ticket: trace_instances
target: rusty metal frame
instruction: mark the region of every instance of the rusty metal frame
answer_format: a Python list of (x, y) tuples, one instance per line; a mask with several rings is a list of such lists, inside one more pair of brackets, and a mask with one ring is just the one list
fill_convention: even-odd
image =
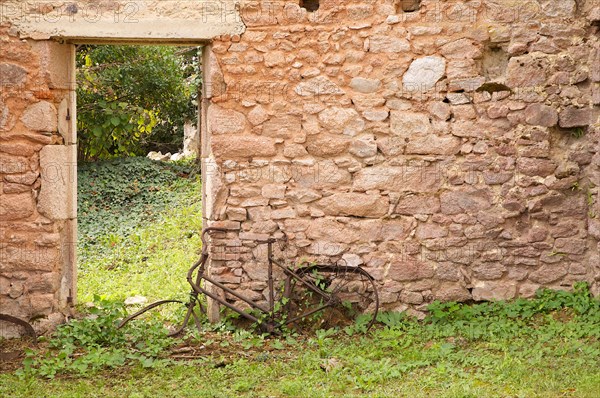
[[(178, 329), (170, 333), (171, 336), (179, 334), (184, 330), (193, 315), (198, 331), (202, 330), (200, 321), (195, 309), (197, 303), (200, 307), (201, 311), (205, 312), (198, 298), (199, 295), (204, 295), (232, 310), (247, 319), (260, 325), (265, 332), (274, 333), (280, 328), (310, 316), (327, 308), (340, 305), (340, 301), (336, 296), (321, 289), (309, 280), (303, 277), (302, 269), (316, 269), (320, 267), (332, 271), (339, 269), (349, 272), (361, 274), (370, 280), (373, 288), (374, 308), (371, 320), (367, 326), (367, 330), (374, 324), (379, 308), (379, 301), (378, 294), (373, 277), (360, 267), (353, 267), (341, 265), (313, 265), (295, 270), (276, 261), (273, 254), (273, 245), (278, 240), (274, 238), (263, 240), (256, 240), (255, 243), (268, 245), (268, 273), (267, 277), (268, 291), (268, 308), (259, 304), (230, 288), (206, 274), (206, 265), (209, 258), (209, 246), (207, 236), (213, 232), (226, 233), (230, 230), (212, 227), (203, 230), (201, 237), (203, 246), (200, 259), (189, 269), (186, 278), (192, 289), (190, 293), (190, 300), (187, 304), (187, 312), (182, 324)], [(273, 274), (274, 265), (281, 269), (287, 277), (284, 298), (289, 292), (289, 286), (291, 280), (301, 283), (304, 287), (318, 295), (323, 299), (321, 304), (293, 318), (280, 321), (274, 318), (275, 294)], [(254, 309), (265, 315), (265, 319), (260, 319), (229, 302), (215, 293), (206, 289), (201, 286), (203, 280), (215, 286), (223, 291), (244, 302)], [(159, 300), (122, 320), (118, 327), (122, 327), (131, 320), (152, 309), (167, 303), (183, 303), (177, 300)]]

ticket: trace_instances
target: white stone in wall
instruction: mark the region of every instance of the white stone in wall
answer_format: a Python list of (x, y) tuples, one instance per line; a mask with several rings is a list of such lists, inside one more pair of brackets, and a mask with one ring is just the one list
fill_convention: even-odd
[(411, 64), (408, 70), (404, 75), (403, 80), (403, 85), (405, 90), (415, 91), (418, 90), (429, 90), (444, 76), (446, 64), (444, 58), (437, 56), (427, 56), (425, 57), (416, 59)]
[(76, 206), (75, 191), (77, 182), (76, 167), (76, 145), (70, 145), (66, 146), (60, 145), (46, 145), (40, 152), (40, 167), (41, 187), (38, 199), (38, 211), (45, 216), (53, 220), (63, 220), (72, 218), (76, 218)]
[(57, 111), (54, 105), (45, 101), (41, 101), (28, 107), (24, 112), (20, 120), (21, 120), (26, 127), (34, 131), (51, 132), (57, 131), (58, 127), (58, 118)]

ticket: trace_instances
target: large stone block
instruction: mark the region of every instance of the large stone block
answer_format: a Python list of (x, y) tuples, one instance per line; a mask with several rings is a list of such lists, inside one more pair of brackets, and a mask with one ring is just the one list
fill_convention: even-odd
[(301, 133), (302, 129), (301, 121), (299, 116), (291, 115), (281, 115), (272, 118), (264, 123), (262, 132), (263, 136), (281, 138), (290, 138)]
[(420, 90), (426, 91), (434, 87), (437, 82), (442, 78), (445, 72), (446, 63), (444, 58), (437, 56), (428, 56), (416, 59), (411, 64), (403, 77), (403, 83), (404, 89), (412, 92)]
[(411, 195), (400, 198), (395, 209), (395, 213), (408, 215), (421, 214), (434, 214), (440, 211), (440, 202), (439, 197), (427, 195)]
[(30, 171), (29, 161), (26, 157), (22, 156), (16, 156), (4, 153), (0, 153), (0, 174), (10, 175), (17, 174), (24, 174)]
[(45, 216), (53, 220), (64, 220), (77, 217), (76, 190), (77, 183), (76, 162), (76, 145), (65, 146), (61, 145), (47, 145), (40, 152), (40, 167), (41, 187), (38, 199), (38, 211)]
[(25, 126), (31, 130), (43, 132), (55, 132), (58, 128), (58, 113), (56, 107), (50, 103), (45, 101), (41, 101), (29, 106), (24, 112), (20, 119)]
[(396, 281), (414, 281), (422, 279), (431, 278), (434, 276), (434, 269), (432, 265), (426, 263), (413, 260), (397, 260), (391, 262), (387, 277)]
[(26, 192), (14, 194), (6, 194), (0, 192), (0, 221), (12, 221), (25, 219), (33, 214), (35, 209), (35, 205), (31, 192)]
[(436, 165), (421, 165), (391, 166), (380, 165), (362, 169), (354, 174), (353, 186), (353, 190), (358, 191), (366, 191), (374, 189), (387, 190), (403, 192), (436, 192), (442, 185), (444, 177), (443, 171)]
[(357, 193), (337, 193), (319, 200), (317, 204), (321, 207), (325, 214), (339, 216), (375, 217), (382, 217), (387, 213), (389, 206), (388, 198), (378, 195), (372, 195)]
[(405, 39), (395, 37), (391, 35), (376, 35), (369, 38), (369, 51), (373, 53), (396, 53), (405, 52), (410, 50), (410, 46), (409, 42)]
[(530, 55), (523, 55), (525, 56), (512, 57), (509, 61), (506, 74), (506, 82), (507, 86), (514, 90), (518, 88), (527, 88), (544, 85), (546, 84), (547, 77), (548, 61), (543, 58), (538, 59)]
[(461, 142), (460, 138), (449, 135), (447, 136), (439, 136), (434, 134), (430, 134), (425, 136), (412, 138), (409, 141), (406, 147), (406, 153), (409, 154), (432, 155), (453, 155), (459, 153), (461, 146)]
[(392, 133), (399, 136), (408, 137), (416, 135), (424, 135), (431, 134), (433, 131), (428, 115), (424, 113), (420, 113), (401, 111), (391, 111), (391, 123), (390, 128)]
[(522, 157), (517, 160), (517, 168), (518, 172), (523, 174), (527, 176), (540, 176), (545, 177), (553, 174), (556, 169), (557, 165), (554, 161), (546, 159), (532, 158), (528, 158)]
[(226, 109), (213, 104), (214, 105), (209, 106), (207, 113), (209, 130), (212, 134), (238, 134), (243, 133), (247, 125), (245, 115), (234, 110)]
[(481, 282), (475, 282), (474, 287), (472, 292), (473, 300), (478, 301), (505, 300), (509, 300), (515, 297), (517, 290), (517, 286), (515, 282), (509, 281), (501, 281), (495, 282), (483, 281)]
[(311, 221), (306, 231), (307, 238), (317, 241), (324, 241), (344, 243), (348, 244), (356, 242), (360, 239), (361, 235), (359, 231), (352, 226), (328, 217), (323, 217)]
[(492, 196), (490, 191), (486, 189), (463, 188), (455, 191), (447, 191), (442, 193), (440, 198), (441, 202), (441, 209), (442, 213), (451, 215), (465, 213), (470, 214), (474, 214), (481, 210), (485, 210), (491, 207)]
[(211, 137), (211, 145), (213, 153), (217, 158), (223, 158), (227, 159), (234, 158), (250, 158), (258, 156), (272, 156), (276, 154), (275, 142), (272, 138), (248, 135), (244, 135), (242, 136), (238, 136), (234, 139), (227, 136), (217, 136)]
[(528, 124), (548, 127), (555, 126), (558, 121), (558, 114), (556, 110), (552, 107), (546, 105), (535, 103), (537, 104), (530, 104), (525, 111), (525, 119)]
[(361, 77), (354, 77), (350, 83), (350, 87), (354, 90), (361, 93), (367, 93), (365, 94), (377, 92), (381, 86), (381, 80), (377, 79), (372, 79)]
[(354, 136), (363, 131), (365, 123), (356, 110), (352, 108), (331, 107), (324, 110), (319, 114), (319, 121), (326, 131), (330, 133), (342, 133), (350, 136)]
[(11, 87), (18, 87), (22, 86), (25, 82), (28, 74), (27, 70), (20, 66), (14, 64), (4, 63), (0, 63), (0, 92), (7, 89)]
[(590, 108), (583, 108), (567, 107), (560, 112), (559, 119), (559, 123), (560, 127), (565, 128), (580, 127), (587, 126), (593, 123), (594, 121), (592, 118), (592, 112)]
[(534, 272), (529, 275), (529, 280), (535, 283), (542, 284), (548, 284), (556, 281), (567, 275), (567, 266), (561, 263), (554, 264), (550, 264), (542, 265), (538, 270)]
[(345, 153), (350, 145), (350, 141), (348, 138), (327, 134), (320, 134), (310, 139), (306, 148), (309, 154), (321, 157), (326, 157), (333, 156)]

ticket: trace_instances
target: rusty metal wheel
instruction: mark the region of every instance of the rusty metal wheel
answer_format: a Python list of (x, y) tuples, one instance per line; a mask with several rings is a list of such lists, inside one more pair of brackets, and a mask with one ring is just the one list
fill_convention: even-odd
[[(311, 265), (297, 269), (296, 272), (310, 287), (300, 281), (290, 277), (287, 282), (285, 295), (287, 324), (294, 328), (302, 330), (315, 330), (356, 325), (360, 326), (359, 330), (367, 331), (375, 322), (377, 315), (379, 303), (377, 290), (374, 280), (371, 275), (359, 267), (332, 265)], [(324, 306), (323, 309), (301, 319), (295, 319)]]

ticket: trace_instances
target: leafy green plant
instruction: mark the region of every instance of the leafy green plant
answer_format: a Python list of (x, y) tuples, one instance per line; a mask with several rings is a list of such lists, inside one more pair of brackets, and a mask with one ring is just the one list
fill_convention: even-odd
[(167, 337), (166, 328), (159, 322), (128, 323), (123, 329), (117, 329), (118, 321), (126, 314), (122, 304), (108, 301), (96, 295), (94, 305), (85, 318), (72, 321), (59, 327), (48, 343), (49, 349), (40, 357), (38, 351), (28, 349), (23, 369), (17, 373), (22, 377), (35, 375), (51, 379), (58, 375), (84, 375), (104, 369), (110, 369), (126, 365), (138, 365), (142, 367), (153, 367), (166, 362), (160, 358), (173, 341)]
[[(80, 45), (77, 52), (78, 80), (78, 147), (80, 160), (94, 160), (122, 156), (140, 155), (159, 144), (174, 144), (176, 148), (181, 145), (183, 136), (182, 129), (184, 122), (196, 119), (197, 94), (200, 81), (198, 48), (178, 48), (165, 46)], [(181, 133), (173, 134), (177, 129)]]

